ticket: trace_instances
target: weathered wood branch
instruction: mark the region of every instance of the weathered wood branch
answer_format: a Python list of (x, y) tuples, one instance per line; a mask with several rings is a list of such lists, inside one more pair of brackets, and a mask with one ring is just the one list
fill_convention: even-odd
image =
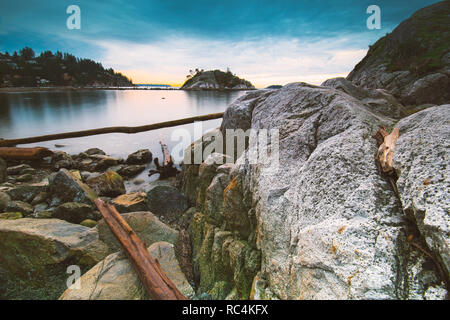
[(163, 162), (162, 167), (159, 163), (159, 159), (157, 158), (154, 159), (155, 167), (156, 165), (156, 170), (150, 170), (148, 175), (151, 176), (154, 174), (158, 174), (160, 175), (159, 179), (167, 179), (167, 178), (176, 176), (178, 174), (178, 170), (175, 166), (174, 168), (174, 163), (169, 151), (167, 144), (165, 144), (162, 138), (161, 136), (160, 141), (160, 143), (162, 151), (163, 157)]
[(377, 162), (379, 163), (383, 172), (388, 173), (393, 171), (393, 158), (395, 149), (395, 145), (399, 137), (399, 130), (396, 126), (390, 134), (386, 135), (388, 133), (382, 128), (377, 132), (376, 137), (382, 136), (384, 138), (382, 143), (379, 147), (376, 157)]
[(114, 206), (106, 203), (102, 200), (97, 198), (94, 202), (108, 225), (115, 236), (121, 244), (124, 250), (132, 264), (137, 274), (147, 291), (152, 300), (187, 300), (187, 298), (181, 293), (170, 279), (162, 270), (158, 261), (151, 256), (148, 252), (145, 243), (141, 240), (117, 211)]
[(122, 133), (131, 134), (148, 131), (169, 127), (177, 126), (192, 123), (198, 121), (203, 121), (222, 118), (224, 113), (220, 112), (221, 113), (216, 113), (180, 119), (157, 123), (142, 126), (130, 127), (123, 126), (115, 127), (109, 127), (79, 131), (45, 135), (25, 138), (0, 140), (0, 147), (14, 146), (20, 144), (24, 144), (55, 140), (73, 138), (112, 133)]
[(7, 160), (37, 160), (49, 156), (53, 154), (53, 152), (46, 148), (41, 147), (29, 148), (4, 147), (3, 147), (0, 147), (0, 158)]

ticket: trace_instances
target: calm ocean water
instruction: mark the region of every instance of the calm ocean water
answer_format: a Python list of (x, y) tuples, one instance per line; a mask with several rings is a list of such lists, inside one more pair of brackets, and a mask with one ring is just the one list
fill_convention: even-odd
[[(4, 139), (24, 137), (112, 126), (135, 126), (205, 114), (224, 111), (230, 103), (245, 92), (220, 92), (164, 90), (87, 90), (85, 91), (62, 91), (7, 93), (0, 93), (0, 137)], [(173, 130), (181, 128), (188, 129), (193, 137), (193, 124), (182, 126), (129, 135), (120, 133), (36, 143), (22, 146), (41, 146), (56, 150), (66, 151), (70, 154), (76, 154), (89, 148), (96, 147), (103, 149), (107, 154), (118, 157), (124, 157), (128, 154), (142, 148), (149, 148), (155, 156), (161, 156), (159, 137), (163, 138), (170, 148), (179, 142), (170, 140)], [(221, 119), (202, 122), (204, 132), (220, 125)], [(65, 146), (61, 148), (56, 148), (55, 144)]]
[[(86, 90), (84, 91), (56, 91), (40, 92), (0, 93), (0, 139), (17, 138), (113, 126), (135, 126), (224, 111), (230, 103), (246, 92), (220, 92), (165, 90)], [(163, 158), (159, 141), (161, 137), (171, 150), (181, 141), (172, 141), (171, 136), (175, 129), (185, 129), (189, 131), (192, 140), (184, 143), (184, 148), (194, 141), (194, 124), (180, 126), (135, 134), (109, 134), (78, 138), (51, 141), (19, 146), (41, 146), (56, 150), (64, 151), (70, 154), (76, 154), (90, 148), (96, 147), (102, 149), (109, 155), (116, 157), (125, 158), (129, 154), (143, 148), (150, 149), (155, 157)], [(203, 133), (220, 126), (221, 119), (202, 122)], [(148, 179), (147, 172), (155, 166), (151, 163), (146, 170), (135, 178), (148, 181), (157, 179), (157, 174)], [(144, 185), (136, 186), (130, 181), (126, 183), (128, 192), (145, 190)], [(174, 155), (176, 161), (181, 160), (181, 152), (178, 158)]]

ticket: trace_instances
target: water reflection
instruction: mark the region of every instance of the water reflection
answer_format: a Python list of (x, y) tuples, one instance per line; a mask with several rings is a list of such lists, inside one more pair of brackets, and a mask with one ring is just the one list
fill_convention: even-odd
[[(17, 138), (62, 132), (110, 126), (135, 126), (204, 114), (224, 111), (229, 103), (245, 92), (220, 92), (145, 90), (86, 90), (84, 91), (61, 91), (10, 93), (0, 93), (0, 138)], [(54, 149), (55, 144), (66, 145), (62, 150), (71, 153), (77, 153), (92, 147), (99, 147), (109, 154), (122, 157), (141, 148), (148, 148), (157, 156), (161, 154), (158, 138), (162, 137), (171, 148), (177, 143), (170, 140), (171, 134), (175, 128), (187, 128), (193, 135), (193, 124), (174, 128), (170, 128), (130, 135), (124, 134), (111, 134), (30, 144), (29, 147), (38, 145)], [(203, 122), (204, 131), (220, 126), (221, 119)]]

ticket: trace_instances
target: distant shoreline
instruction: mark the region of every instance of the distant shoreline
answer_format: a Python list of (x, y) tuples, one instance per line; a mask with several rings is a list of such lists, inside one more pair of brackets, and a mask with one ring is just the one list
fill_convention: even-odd
[(0, 93), (13, 93), (28, 92), (32, 92), (39, 91), (37, 92), (52, 91), (74, 91), (97, 90), (159, 90), (167, 90), (172, 91), (172, 90), (195, 91), (243, 91), (258, 90), (256, 89), (186, 89), (171, 87), (160, 87), (162, 88), (154, 87), (142, 87), (138, 86), (134, 87), (82, 87), (60, 86), (53, 87), (6, 87), (0, 88)]
[(23, 92), (44, 91), (74, 91), (95, 90), (179, 90), (179, 88), (163, 88), (141, 87), (82, 87), (60, 86), (55, 86), (53, 87), (6, 87), (0, 88), (0, 92), (11, 93)]

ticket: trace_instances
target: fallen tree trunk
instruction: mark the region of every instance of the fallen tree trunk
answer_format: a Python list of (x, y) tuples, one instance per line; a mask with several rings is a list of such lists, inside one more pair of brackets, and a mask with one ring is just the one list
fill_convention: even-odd
[(116, 210), (114, 206), (106, 203), (102, 200), (97, 198), (94, 202), (108, 225), (115, 236), (121, 244), (125, 252), (132, 264), (139, 278), (150, 296), (152, 300), (187, 300), (187, 298), (179, 291), (175, 285), (162, 270), (158, 261), (152, 257), (148, 252), (145, 244), (136, 234)]
[(41, 147), (27, 148), (5, 147), (0, 147), (0, 158), (7, 160), (38, 160), (53, 154), (53, 152), (46, 148)]
[(0, 140), (0, 147), (14, 146), (20, 144), (24, 144), (55, 140), (73, 138), (112, 133), (122, 133), (131, 134), (148, 131), (169, 127), (177, 126), (192, 123), (196, 121), (203, 121), (222, 118), (224, 113), (216, 113), (192, 117), (152, 124), (142, 126), (132, 127), (121, 126), (119, 127), (109, 127), (79, 131), (62, 133), (31, 137), (18, 139)]

